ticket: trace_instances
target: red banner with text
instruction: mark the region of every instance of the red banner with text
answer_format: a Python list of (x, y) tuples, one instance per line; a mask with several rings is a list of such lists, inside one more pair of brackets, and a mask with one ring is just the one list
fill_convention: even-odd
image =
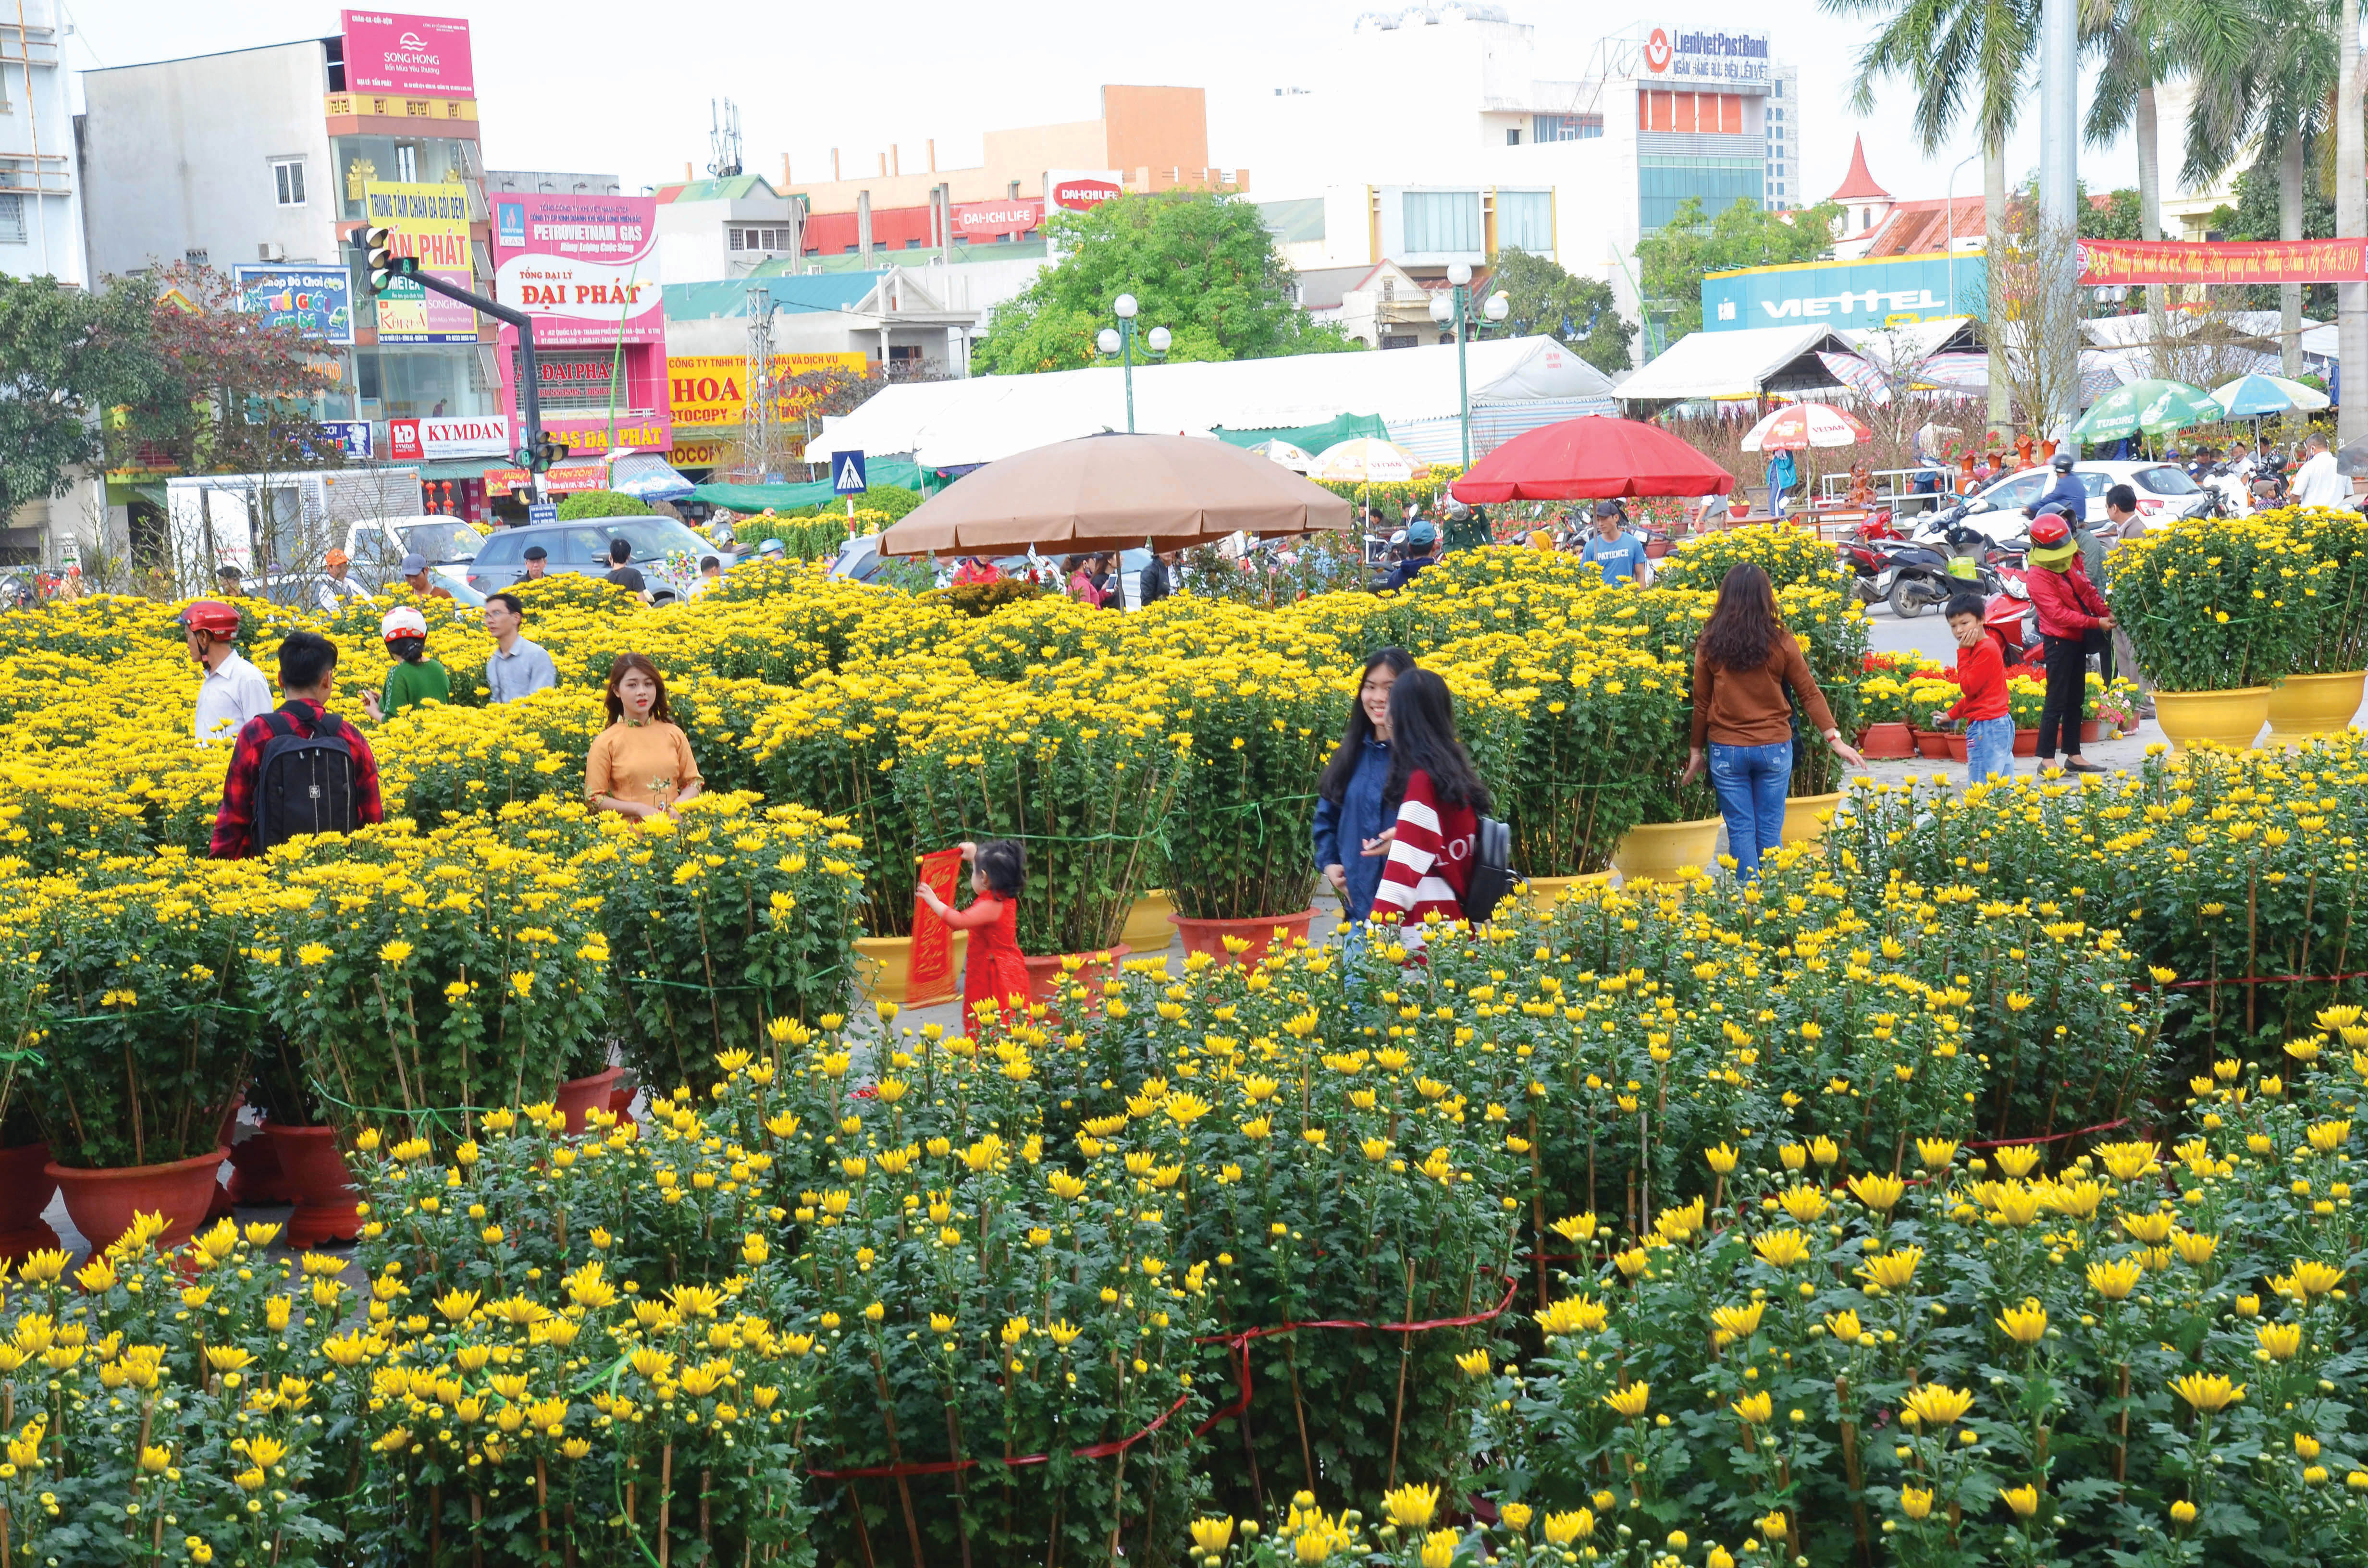
[(2078, 243), (2079, 283), (2085, 286), (2156, 284), (2236, 285), (2368, 281), (2368, 244), (2356, 238), (2269, 242), (2139, 242), (2085, 240)]
[[(951, 960), (951, 929), (916, 893), (907, 973), (906, 1005), (917, 1006), (950, 1000), (957, 994), (958, 987)], [(918, 881), (933, 890), (949, 904), (955, 903), (962, 855), (959, 846), (920, 856)]]

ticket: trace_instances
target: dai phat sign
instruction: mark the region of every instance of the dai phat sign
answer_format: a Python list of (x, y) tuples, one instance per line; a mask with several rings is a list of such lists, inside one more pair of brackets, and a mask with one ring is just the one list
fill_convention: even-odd
[(655, 201), (652, 199), (596, 195), (534, 194), (499, 197), (495, 203), (496, 297), (535, 317), (537, 345), (657, 343), (665, 337), (662, 296), (654, 253)]
[(464, 19), (348, 10), (341, 14), (347, 87), (357, 92), (391, 92), (466, 98), (474, 97), (469, 23)]

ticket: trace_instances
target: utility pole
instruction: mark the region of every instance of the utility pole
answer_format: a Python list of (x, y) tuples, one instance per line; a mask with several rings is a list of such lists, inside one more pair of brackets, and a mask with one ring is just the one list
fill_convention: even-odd
[(744, 466), (755, 470), (758, 483), (772, 483), (780, 463), (780, 431), (773, 375), (771, 321), (772, 304), (768, 289), (761, 282), (751, 287), (746, 293), (746, 309), (749, 320), (747, 366), (744, 380), (746, 399), (744, 424)]
[[(2353, 239), (2368, 236), (2368, 134), (2363, 134), (2360, 6), (2359, 0), (2341, 0), (2338, 38), (2340, 67), (2337, 95), (2337, 229), (2340, 236)], [(2368, 434), (2368, 282), (2345, 282), (2337, 285), (2341, 405), (2339, 416), (2339, 442), (2345, 445)]]
[(2051, 390), (2054, 406), (2040, 411), (2044, 437), (2062, 438), (2078, 417), (2078, 0), (2043, 0), (2040, 37), (2041, 146), (2039, 250), (2045, 280), (2043, 305), (2030, 348), (2047, 369), (2035, 381)]

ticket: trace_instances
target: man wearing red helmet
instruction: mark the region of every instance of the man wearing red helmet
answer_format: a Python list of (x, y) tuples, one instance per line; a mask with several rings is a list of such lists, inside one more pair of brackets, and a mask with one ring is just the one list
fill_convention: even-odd
[(241, 622), (236, 608), (216, 600), (198, 600), (188, 607), (181, 616), (188, 654), (206, 672), (196, 699), (193, 731), (199, 741), (233, 741), (247, 721), (274, 710), (271, 689), (258, 669), (237, 653), (233, 643)]
[(2055, 764), (2060, 744), (2065, 772), (2097, 773), (2108, 770), (2081, 757), (2080, 749), (2089, 651), (2115, 622), (2080, 562), (2078, 546), (2061, 513), (2043, 510), (2031, 528), (2027, 585), (2045, 649), (2046, 687), (2036, 743), (2036, 757), (2042, 770)]

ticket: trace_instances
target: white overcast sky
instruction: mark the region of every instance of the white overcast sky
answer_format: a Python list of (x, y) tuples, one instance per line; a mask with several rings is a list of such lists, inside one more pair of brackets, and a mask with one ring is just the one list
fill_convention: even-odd
[[(1197, 85), (1210, 89), (1212, 159), (1221, 166), (1248, 165), (1256, 194), (1258, 151), (1227, 127), (1226, 99), (1291, 85), (1372, 5), (1361, 0), (1206, 0), (1188, 9), (1049, 0), (988, 6), (973, 0), (896, 0), (884, 4), (628, 4), (623, 0), (476, 0), (464, 4), (404, 0), (400, 10), (470, 18), (485, 155), (491, 167), (617, 173), (629, 192), (708, 165), (710, 98), (732, 97), (741, 108), (746, 168), (777, 178), (783, 152), (801, 179), (822, 174), (836, 145), (850, 176), (896, 142), (908, 170), (923, 167), (923, 142), (935, 137), (941, 169), (977, 163), (984, 129), (1095, 118), (1101, 83)], [(1636, 21), (1768, 29), (1774, 56), (1802, 70), (1804, 174), (1793, 191), (1817, 199), (1842, 181), (1854, 131), (1865, 132), (1873, 173), (1897, 198), (1942, 196), (1952, 165), (1975, 149), (1970, 136), (1927, 160), (1907, 133), (1909, 90), (1893, 84), (1862, 122), (1845, 108), (1863, 23), (1827, 17), (1813, 0), (1698, 0), (1668, 7), (1499, 0), (1513, 19), (1538, 27), (1542, 75), (1577, 75), (1596, 38)], [(316, 4), (192, 6), (186, 0), (66, 0), (74, 67), (117, 66), (336, 33), (338, 8)], [(2115, 147), (2082, 151), (2082, 176), (2092, 190), (2135, 183), (2128, 138)], [(2036, 99), (2009, 151), (2012, 178), (2036, 165)], [(1959, 193), (1980, 189), (1978, 164), (1956, 176)]]

